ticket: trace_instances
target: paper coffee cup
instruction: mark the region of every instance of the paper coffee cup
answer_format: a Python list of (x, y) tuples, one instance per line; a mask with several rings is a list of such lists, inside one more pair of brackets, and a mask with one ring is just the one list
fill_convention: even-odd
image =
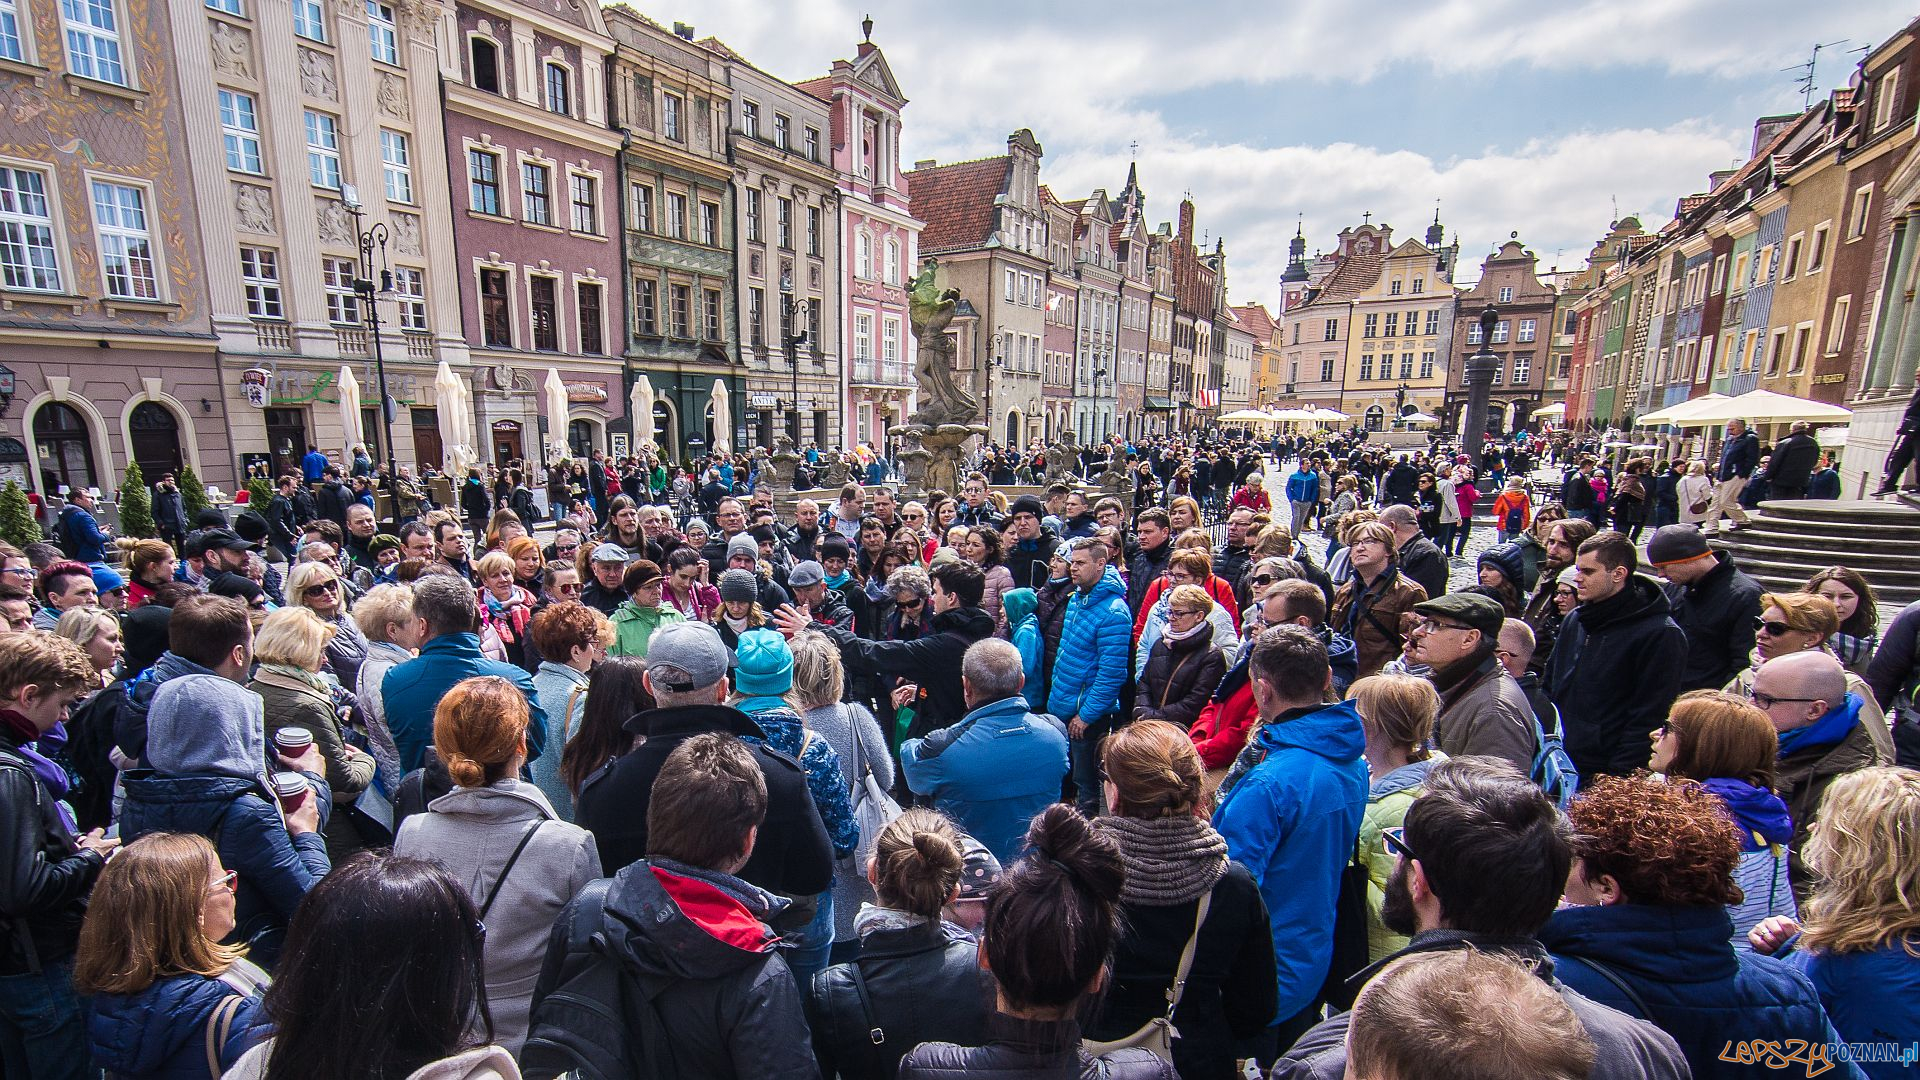
[(314, 737), (309, 729), (298, 727), (289, 727), (278, 730), (272, 738), (280, 752), (289, 757), (299, 757), (314, 743)]
[(296, 810), (303, 802), (311, 789), (310, 781), (303, 774), (296, 772), (278, 772), (273, 774), (271, 782), (274, 794), (286, 811)]

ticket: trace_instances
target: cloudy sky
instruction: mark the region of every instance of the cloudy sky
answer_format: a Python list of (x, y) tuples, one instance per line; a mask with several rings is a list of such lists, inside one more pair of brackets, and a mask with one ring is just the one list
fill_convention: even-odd
[(1820, 53), (1817, 95), (1846, 83), (1864, 45), (1877, 45), (1914, 15), (1897, 0), (1134, 0), (1019, 2), (1004, 0), (710, 0), (675, 11), (644, 0), (636, 6), (661, 22), (692, 21), (699, 36), (716, 35), (771, 73), (794, 81), (822, 74), (834, 57), (851, 56), (863, 13), (908, 96), (903, 159), (953, 161), (1002, 153), (1008, 132), (1031, 127), (1045, 149), (1041, 177), (1064, 199), (1122, 185), (1134, 142), (1151, 222), (1172, 220), (1182, 192), (1194, 193), (1200, 231), (1227, 241), (1232, 299), (1274, 304), (1295, 222), (1303, 218), (1310, 254), (1368, 211), (1402, 236), (1420, 236), (1436, 210), (1461, 243), (1467, 276), (1477, 276), (1478, 259), (1514, 231), (1540, 256), (1541, 267), (1575, 268), (1618, 210), (1640, 215), (1651, 229), (1671, 217), (1677, 197), (1705, 189), (1707, 173), (1746, 160), (1755, 116), (1799, 111), (1798, 72), (1815, 44), (1847, 40)]

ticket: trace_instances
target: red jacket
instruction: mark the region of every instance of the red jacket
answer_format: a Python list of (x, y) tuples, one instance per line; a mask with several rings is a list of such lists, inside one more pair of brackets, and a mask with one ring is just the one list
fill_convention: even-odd
[(1229, 767), (1247, 743), (1250, 730), (1258, 716), (1249, 679), (1232, 692), (1225, 701), (1210, 701), (1203, 709), (1189, 731), (1204, 766), (1210, 770)]
[(1271, 512), (1272, 508), (1271, 496), (1264, 487), (1255, 489), (1250, 486), (1243, 486), (1234, 495), (1230, 501), (1230, 508), (1246, 507), (1256, 512)]
[[(1213, 601), (1226, 609), (1237, 633), (1241, 628), (1240, 612), (1232, 587), (1217, 575), (1209, 575), (1204, 587)], [(1167, 579), (1163, 576), (1150, 583), (1135, 618), (1134, 635), (1136, 643), (1143, 634), (1146, 620), (1153, 607), (1166, 588)]]

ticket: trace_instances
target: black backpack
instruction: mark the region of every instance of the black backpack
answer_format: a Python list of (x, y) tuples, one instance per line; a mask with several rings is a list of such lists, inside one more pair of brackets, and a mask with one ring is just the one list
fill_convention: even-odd
[(71, 528), (71, 513), (79, 508), (68, 504), (62, 508), (56, 519), (52, 531), (51, 540), (57, 545), (68, 559), (78, 559), (78, 545)]
[(520, 1058), (521, 1074), (529, 1080), (621, 1080), (639, 1075), (660, 1080), (679, 1076), (672, 1060), (670, 1039), (652, 1001), (664, 987), (652, 990), (628, 980), (618, 959), (608, 954), (605, 937), (600, 933), (612, 878), (599, 878), (584, 887), (555, 926), (555, 936), (564, 935), (565, 952), (554, 987), (531, 1003), (528, 1034)]

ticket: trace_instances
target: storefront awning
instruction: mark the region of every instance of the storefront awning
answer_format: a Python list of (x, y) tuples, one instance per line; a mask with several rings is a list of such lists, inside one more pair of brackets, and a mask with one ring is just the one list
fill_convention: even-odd
[(1146, 408), (1160, 410), (1170, 410), (1174, 407), (1170, 398), (1160, 396), (1146, 395), (1145, 400)]

